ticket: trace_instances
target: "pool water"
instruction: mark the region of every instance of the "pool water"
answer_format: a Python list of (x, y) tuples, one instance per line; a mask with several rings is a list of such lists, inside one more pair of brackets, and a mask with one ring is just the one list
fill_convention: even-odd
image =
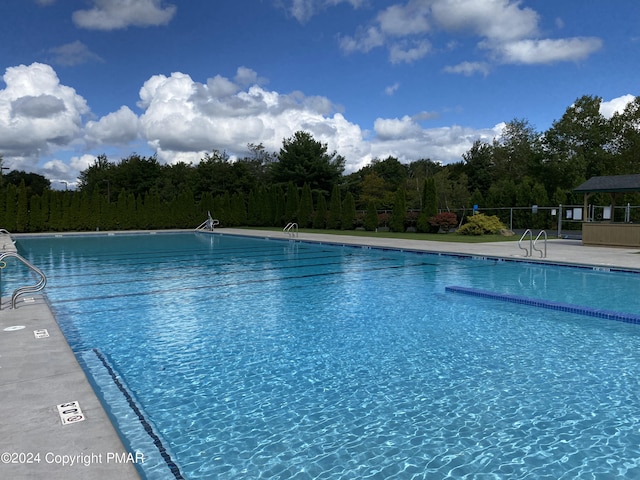
[[(79, 358), (98, 351), (113, 369), (179, 469), (176, 478), (201, 479), (343, 479), (520, 478), (541, 479), (640, 478), (640, 325), (601, 319), (445, 292), (445, 286), (454, 285), (640, 314), (640, 275), (379, 249), (259, 239), (202, 233), (27, 238), (19, 241), (19, 251), (48, 275), (46, 294), (62, 330)], [(144, 474), (150, 478), (168, 478), (148, 464)], [(135, 414), (127, 422), (140, 423)]]

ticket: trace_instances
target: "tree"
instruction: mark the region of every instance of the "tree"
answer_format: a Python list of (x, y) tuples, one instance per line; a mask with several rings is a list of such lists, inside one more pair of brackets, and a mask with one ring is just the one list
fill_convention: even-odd
[(418, 231), (427, 233), (435, 230), (429, 221), (430, 218), (435, 216), (438, 212), (437, 196), (435, 180), (433, 177), (425, 178), (423, 189), (422, 202), (423, 207), (418, 217), (417, 226)]
[(298, 223), (301, 228), (307, 228), (311, 226), (313, 221), (313, 204), (312, 193), (309, 184), (305, 183), (303, 187), (299, 206), (298, 211)]
[(313, 219), (313, 225), (312, 225), (314, 229), (322, 229), (326, 228), (327, 212), (327, 206), (325, 197), (322, 192), (318, 192), (318, 198), (316, 204), (317, 204)]
[(477, 189), (483, 194), (487, 193), (492, 183), (493, 163), (493, 152), (492, 147), (488, 144), (479, 140), (476, 140), (470, 150), (462, 155), (465, 164), (465, 168), (469, 181), (469, 188), (473, 190)]
[(361, 184), (361, 193), (359, 201), (361, 205), (366, 206), (373, 202), (377, 205), (385, 207), (390, 207), (393, 202), (393, 196), (387, 190), (385, 186), (385, 180), (375, 172), (370, 172), (365, 175)]
[(292, 137), (283, 140), (283, 145), (278, 155), (278, 161), (269, 164), (272, 181), (279, 184), (285, 184), (291, 181), (298, 187), (302, 187), (306, 181), (313, 190), (319, 190), (329, 192), (343, 173), (346, 160), (335, 152), (329, 154), (327, 145), (315, 140), (309, 132), (297, 131)]
[(28, 228), (28, 200), (26, 184), (23, 178), (19, 185), (17, 197), (16, 225), (16, 231), (21, 232), (26, 232)]
[(377, 210), (374, 202), (370, 201), (367, 208), (364, 220), (364, 226), (365, 230), (370, 231), (375, 231), (378, 226), (378, 219)]
[(298, 190), (293, 182), (289, 182), (288, 185), (286, 197), (285, 216), (285, 220), (287, 223), (292, 222), (296, 222), (298, 219), (299, 201), (298, 194)]
[(600, 113), (601, 98), (593, 96), (583, 96), (567, 109), (560, 120), (553, 122), (552, 126), (544, 135), (544, 149), (546, 166), (549, 170), (545, 183), (548, 192), (555, 191), (556, 187), (571, 190), (590, 177), (602, 175), (613, 174), (611, 147), (613, 143), (613, 138), (610, 123)]
[(404, 165), (396, 158), (390, 156), (383, 160), (375, 159), (371, 161), (371, 171), (385, 180), (387, 190), (394, 191), (400, 186), (403, 185), (408, 176), (408, 171), (406, 166)]
[(640, 151), (640, 97), (635, 97), (633, 101), (629, 102), (626, 106), (623, 112), (618, 112), (614, 114), (610, 121), (612, 132), (612, 152), (614, 156), (611, 167), (612, 173), (619, 174), (632, 174), (640, 171), (640, 157), (637, 152)]
[(340, 229), (341, 211), (341, 196), (338, 184), (333, 187), (329, 205), (329, 210), (327, 220), (327, 229)]
[(404, 226), (406, 214), (406, 193), (404, 188), (398, 188), (396, 195), (391, 218), (390, 225), (390, 229), (395, 232), (404, 232), (405, 230)]
[[(527, 120), (515, 119), (506, 124), (501, 134), (493, 143), (493, 180), (511, 177), (518, 179), (532, 174), (541, 162), (542, 154), (539, 138), (540, 136)], [(481, 193), (485, 194), (486, 190), (481, 189)], [(477, 186), (470, 183), (472, 189)]]
[(27, 196), (36, 195), (41, 195), (46, 190), (50, 188), (51, 182), (43, 176), (35, 173), (28, 173), (24, 171), (13, 170), (4, 176), (3, 177), (5, 184), (13, 184), (18, 188), (24, 181)]
[(114, 164), (110, 162), (105, 154), (103, 154), (96, 157), (95, 161), (86, 169), (80, 172), (78, 186), (78, 190), (90, 193), (96, 190), (101, 191), (110, 202), (111, 185), (112, 181), (112, 172), (114, 168)]
[(4, 228), (11, 232), (16, 231), (17, 204), (17, 200), (18, 194), (16, 186), (13, 184), (9, 184), (6, 189), (6, 196), (5, 219), (4, 217), (5, 224)]
[(341, 219), (340, 223), (343, 230), (348, 230), (353, 229), (356, 214), (355, 205), (355, 201), (353, 196), (351, 192), (347, 192), (344, 199), (342, 203), (341, 214)]

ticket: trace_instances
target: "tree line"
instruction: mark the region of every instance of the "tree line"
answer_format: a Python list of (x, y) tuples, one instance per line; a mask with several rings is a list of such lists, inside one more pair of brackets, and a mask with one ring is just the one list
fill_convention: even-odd
[[(606, 118), (600, 113), (601, 97), (584, 96), (577, 99), (548, 130), (539, 133), (527, 120), (515, 119), (506, 124), (500, 136), (490, 141), (476, 141), (459, 162), (443, 165), (428, 158), (402, 163), (396, 158), (375, 159), (356, 172), (344, 174), (346, 159), (314, 138), (309, 132), (301, 131), (284, 140), (279, 152), (269, 152), (260, 144), (248, 144), (246, 156), (232, 161), (225, 152), (214, 149), (196, 164), (160, 164), (155, 156), (146, 157), (134, 154), (115, 163), (102, 154), (80, 174), (76, 190), (53, 190), (48, 180), (37, 174), (13, 171), (1, 177), (0, 208), (0, 226), (14, 232), (62, 231), (175, 228), (192, 228), (201, 223), (209, 212), (224, 226), (260, 226), (281, 227), (294, 220), (300, 227), (342, 229), (387, 227), (398, 232), (410, 227), (420, 231), (432, 231), (429, 219), (439, 212), (458, 212), (478, 204), (481, 211), (507, 207), (553, 206), (582, 203), (582, 197), (574, 195), (573, 189), (591, 176), (639, 173), (640, 169), (640, 97), (636, 97), (623, 111)], [(521, 212), (516, 220), (523, 227), (548, 227), (552, 219)], [(639, 204), (638, 193), (627, 193), (615, 203)], [(595, 202), (610, 203), (608, 198), (594, 198)]]

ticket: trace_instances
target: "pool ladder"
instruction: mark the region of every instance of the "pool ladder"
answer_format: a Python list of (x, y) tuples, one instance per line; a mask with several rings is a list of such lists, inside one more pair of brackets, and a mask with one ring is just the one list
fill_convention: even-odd
[(283, 232), (288, 233), (289, 237), (298, 237), (298, 224), (294, 222), (290, 222), (284, 227)]
[(207, 219), (194, 230), (198, 231), (201, 230), (205, 230), (212, 231), (220, 223), (218, 219), (213, 219), (209, 211), (207, 213)]
[[(518, 242), (519, 248), (525, 251), (525, 256), (528, 257), (532, 256), (534, 250), (540, 253), (540, 258), (547, 258), (547, 234), (545, 230), (541, 230), (535, 238), (533, 238), (533, 234), (531, 230), (527, 229), (523, 234)], [(536, 247), (537, 242), (543, 235), (544, 243), (544, 248), (543, 250)], [(529, 248), (522, 245), (523, 241), (528, 235), (529, 239)]]
[[(18, 298), (23, 295), (29, 293), (35, 293), (41, 291), (46, 285), (47, 279), (44, 273), (37, 267), (32, 264), (18, 253), (12, 252), (5, 252), (0, 255), (0, 280), (1, 278), (1, 272), (7, 265), (5, 261), (6, 258), (15, 258), (21, 262), (40, 278), (35, 285), (28, 285), (19, 287), (14, 290), (11, 299), (11, 308), (15, 309)], [(2, 308), (1, 299), (0, 300), (0, 309)]]

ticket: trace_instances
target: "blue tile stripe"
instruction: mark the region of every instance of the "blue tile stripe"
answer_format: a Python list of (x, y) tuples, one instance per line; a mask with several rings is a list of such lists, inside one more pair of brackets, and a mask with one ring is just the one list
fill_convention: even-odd
[(640, 315), (631, 313), (619, 312), (559, 302), (550, 301), (515, 295), (505, 294), (472, 288), (459, 286), (448, 286), (444, 288), (446, 292), (463, 294), (473, 296), (514, 303), (561, 311), (593, 317), (636, 324), (640, 324)]
[(138, 418), (144, 429), (151, 438), (154, 444), (158, 449), (163, 459), (176, 480), (186, 480), (176, 463), (175, 463), (162, 443), (162, 440), (158, 437), (149, 423), (124, 385), (119, 380), (115, 372), (104, 356), (101, 351), (97, 349), (93, 349), (94, 353), (102, 363), (111, 377), (117, 387), (127, 400), (129, 406)]

